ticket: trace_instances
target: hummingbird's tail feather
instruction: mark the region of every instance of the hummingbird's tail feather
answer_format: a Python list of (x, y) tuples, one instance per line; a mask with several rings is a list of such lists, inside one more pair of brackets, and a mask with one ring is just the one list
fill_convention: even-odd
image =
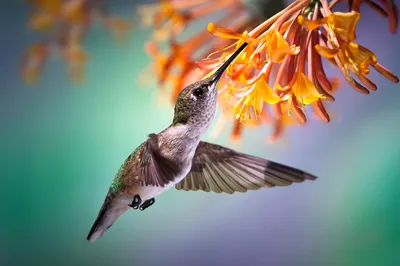
[(130, 208), (125, 202), (117, 198), (110, 201), (106, 200), (101, 208), (97, 217), (95, 221), (90, 230), (86, 239), (91, 243), (92, 243), (102, 236), (105, 231), (112, 226), (112, 225), (119, 217), (121, 215)]

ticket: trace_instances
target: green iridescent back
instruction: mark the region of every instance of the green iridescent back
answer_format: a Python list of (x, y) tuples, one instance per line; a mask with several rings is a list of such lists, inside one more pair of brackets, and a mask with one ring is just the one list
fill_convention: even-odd
[(112, 182), (111, 186), (110, 187), (110, 191), (112, 194), (116, 194), (117, 193), (123, 189), (122, 177), (125, 169), (128, 163), (132, 160), (134, 160), (139, 150), (142, 148), (143, 144), (141, 144), (130, 154), (121, 166), (118, 171)]

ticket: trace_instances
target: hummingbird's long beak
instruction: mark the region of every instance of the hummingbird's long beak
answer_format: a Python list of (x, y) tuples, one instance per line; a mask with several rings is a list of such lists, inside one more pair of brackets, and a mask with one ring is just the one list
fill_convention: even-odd
[(222, 66), (215, 72), (211, 79), (213, 83), (214, 83), (218, 82), (221, 77), (223, 73), (226, 69), (239, 54), (245, 49), (248, 44), (246, 42), (240, 46), (228, 59), (228, 60), (224, 62)]

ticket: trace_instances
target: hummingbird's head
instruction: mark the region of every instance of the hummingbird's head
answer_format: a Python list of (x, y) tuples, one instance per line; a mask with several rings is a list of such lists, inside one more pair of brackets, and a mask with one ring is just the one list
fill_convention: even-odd
[(228, 59), (214, 74), (207, 78), (191, 84), (182, 90), (178, 97), (175, 107), (175, 111), (173, 125), (184, 124), (188, 123), (193, 127), (207, 129), (213, 119), (216, 109), (216, 105), (218, 93), (217, 85), (224, 71), (241, 52), (247, 45), (245, 42), (241, 47), (232, 54)]

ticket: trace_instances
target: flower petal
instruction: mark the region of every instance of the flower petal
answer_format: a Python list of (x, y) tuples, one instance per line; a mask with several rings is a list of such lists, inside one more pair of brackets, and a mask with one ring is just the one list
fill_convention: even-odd
[(265, 80), (264, 77), (261, 77), (258, 82), (257, 84), (257, 88), (256, 89), (258, 90), (263, 101), (269, 104), (275, 104), (281, 101), (281, 99), (273, 90)]
[(327, 17), (315, 20), (308, 19), (305, 17), (301, 15), (300, 14), (297, 18), (297, 22), (301, 25), (309, 30), (313, 30), (327, 23), (328, 19)]
[(220, 66), (221, 64), (219, 57), (214, 59), (205, 59), (200, 61), (196, 61), (195, 63), (197, 67), (203, 70), (212, 70)]
[(277, 90), (281, 91), (285, 91), (289, 89), (289, 88), (285, 86), (286, 87), (283, 87), (279, 84), (275, 82), (274, 84), (274, 88)]
[(208, 31), (215, 36), (223, 38), (234, 39), (242, 39), (242, 34), (237, 33), (228, 29), (221, 27), (218, 26), (210, 22), (209, 24), (208, 22), (207, 29)]
[(308, 77), (303, 74), (305, 73), (299, 73), (296, 78), (296, 80), (292, 86), (292, 90), (298, 101), (303, 104), (310, 104), (315, 102), (322, 98), (324, 98), (324, 96), (319, 93), (317, 89), (313, 83)]
[(344, 68), (354, 73), (361, 75), (365, 75), (369, 74), (370, 70), (369, 71), (369, 66), (377, 63), (377, 59), (373, 52), (366, 48), (356, 43), (346, 43), (341, 46), (341, 50), (339, 54), (339, 59)]
[(351, 42), (355, 40), (356, 38), (355, 30), (356, 26), (357, 23), (360, 18), (360, 13), (352, 11), (353, 12), (335, 12), (328, 16), (328, 20), (327, 22), (333, 30), (340, 38), (346, 42)]
[(326, 58), (330, 59), (336, 56), (337, 56), (340, 51), (339, 49), (333, 49), (329, 48), (319, 45), (315, 45), (315, 48), (318, 53), (322, 56)]
[(290, 46), (285, 39), (277, 30), (273, 29), (269, 31), (269, 33), (265, 36), (265, 40), (267, 43), (267, 48), (270, 59), (273, 63), (282, 63), (284, 59), (287, 54), (294, 55), (300, 52), (300, 48), (295, 46)]
[(356, 38), (355, 30), (357, 22), (360, 18), (360, 13), (353, 11), (351, 12), (335, 12), (326, 17), (320, 19), (314, 20), (308, 19), (303, 16), (298, 16), (297, 20), (299, 24), (308, 29), (313, 30), (325, 24), (327, 24), (330, 30), (336, 35), (340, 37), (343, 41), (348, 42), (353, 42)]
[(358, 69), (360, 74), (366, 75), (371, 71), (368, 69), (369, 65), (372, 65), (377, 63), (377, 59), (374, 53), (365, 47), (362, 46), (355, 43), (349, 43), (347, 46), (347, 51), (349, 54), (350, 59), (354, 66), (358, 66), (355, 68)]

